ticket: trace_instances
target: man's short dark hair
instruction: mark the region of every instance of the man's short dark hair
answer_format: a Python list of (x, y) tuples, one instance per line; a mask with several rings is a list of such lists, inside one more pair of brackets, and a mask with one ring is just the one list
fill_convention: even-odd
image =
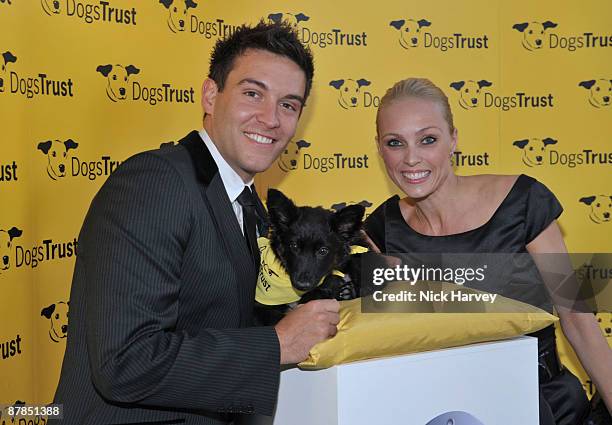
[(306, 80), (304, 100), (306, 100), (311, 89), (314, 72), (313, 58), (310, 49), (301, 43), (296, 32), (292, 26), (286, 22), (274, 23), (267, 23), (262, 20), (254, 27), (243, 25), (239, 27), (229, 36), (216, 42), (211, 56), (209, 73), (209, 77), (216, 82), (220, 92), (224, 87), (228, 76), (234, 65), (234, 61), (249, 49), (264, 50), (288, 58), (298, 65), (305, 74)]

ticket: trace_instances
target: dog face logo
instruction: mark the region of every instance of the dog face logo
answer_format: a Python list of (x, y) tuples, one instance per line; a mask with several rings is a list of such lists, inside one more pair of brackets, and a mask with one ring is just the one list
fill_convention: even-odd
[(597, 80), (593, 80), (583, 81), (579, 83), (579, 86), (584, 88), (590, 90), (589, 103), (593, 106), (598, 108), (608, 106), (610, 106), (612, 99), (612, 80), (604, 79), (599, 79)]
[(352, 79), (342, 80), (333, 80), (328, 84), (339, 91), (339, 95), (338, 102), (341, 107), (345, 109), (353, 108), (359, 105), (360, 88), (365, 86), (369, 86), (371, 82), (365, 79), (360, 79), (356, 81)]
[(58, 0), (41, 0), (41, 4), (43, 9), (47, 14), (51, 16), (54, 14), (59, 14), (60, 12), (60, 1)]
[(591, 207), (589, 217), (594, 223), (601, 224), (605, 222), (609, 222), (611, 217), (612, 209), (612, 196), (608, 195), (595, 195), (591, 196), (585, 197), (579, 199), (579, 201)]
[(12, 227), (8, 230), (0, 229), (0, 273), (10, 268), (10, 260), (11, 248), (13, 239), (21, 236), (23, 231), (15, 227)]
[(48, 174), (51, 179), (56, 180), (66, 175), (66, 165), (68, 158), (68, 151), (71, 149), (75, 149), (78, 147), (78, 143), (74, 142), (71, 138), (63, 142), (58, 140), (42, 142), (38, 144), (38, 149), (47, 155), (48, 160), (47, 171)]
[(612, 313), (598, 313), (597, 316), (597, 320), (601, 329), (603, 333), (606, 338), (611, 338), (612, 336)]
[(512, 143), (522, 150), (522, 160), (524, 164), (530, 167), (542, 165), (544, 159), (544, 155), (548, 145), (552, 145), (557, 143), (557, 140), (550, 138), (541, 139), (535, 138), (529, 139), (518, 140)]
[(522, 44), (524, 48), (530, 51), (541, 49), (543, 47), (545, 34), (546, 30), (557, 27), (557, 24), (550, 21), (546, 21), (542, 23), (536, 22), (515, 24), (512, 28), (524, 34), (523, 35)]
[(299, 140), (297, 143), (292, 140), (288, 144), (285, 149), (279, 157), (278, 162), (279, 167), (281, 170), (286, 172), (297, 169), (300, 150), (311, 146), (311, 143), (304, 140)]
[(4, 92), (5, 88), (7, 84), (5, 83), (6, 69), (9, 63), (15, 63), (17, 59), (10, 51), (7, 51), (2, 54), (3, 59), (0, 70), (0, 93)]
[(310, 17), (302, 13), (293, 14), (289, 13), (273, 13), (268, 15), (269, 20), (275, 23), (279, 23), (282, 21), (284, 21), (296, 28), (301, 22), (309, 21)]
[(481, 89), (492, 86), (492, 83), (486, 80), (481, 80), (477, 82), (472, 80), (466, 81), (459, 81), (451, 83), (449, 86), (460, 92), (459, 105), (465, 109), (469, 109), (477, 107), (480, 101)]
[(57, 342), (67, 337), (68, 328), (69, 306), (69, 302), (64, 302), (62, 301), (55, 304), (52, 304), (46, 307), (41, 310), (41, 315), (50, 320), (49, 336), (52, 341)]
[(405, 49), (408, 49), (418, 47), (421, 37), (421, 28), (428, 27), (432, 24), (425, 19), (421, 19), (418, 21), (411, 19), (405, 20), (390, 21), (390, 26), (398, 30), (400, 35), (399, 40), (400, 45)]
[(196, 8), (197, 4), (191, 0), (159, 0), (160, 3), (164, 5), (169, 12), (167, 23), (170, 30), (175, 33), (184, 31), (186, 27), (188, 15), (188, 10), (191, 8)]
[(127, 88), (129, 77), (140, 72), (138, 68), (133, 65), (129, 65), (125, 67), (118, 65), (100, 65), (95, 69), (105, 77), (107, 77), (107, 84), (106, 91), (107, 95), (112, 101), (123, 100), (127, 98)]

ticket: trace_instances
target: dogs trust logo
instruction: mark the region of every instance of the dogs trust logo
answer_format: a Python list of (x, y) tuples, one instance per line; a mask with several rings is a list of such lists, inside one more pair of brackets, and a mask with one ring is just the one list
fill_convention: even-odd
[(136, 75), (141, 71), (133, 65), (124, 66), (116, 64), (117, 65), (106, 64), (108, 65), (99, 65), (95, 70), (107, 78), (106, 92), (109, 99), (116, 103), (119, 100), (125, 100), (127, 96), (127, 91), (128, 81), (131, 75)]
[(405, 19), (392, 21), (390, 22), (390, 26), (399, 31), (399, 43), (404, 49), (417, 48), (422, 41), (421, 28), (429, 27), (432, 23), (423, 18), (417, 21), (410, 19), (406, 20)]
[(68, 158), (68, 151), (77, 148), (79, 144), (70, 139), (65, 141), (55, 140), (50, 140), (43, 142), (39, 142), (37, 149), (47, 156), (47, 175), (53, 180), (57, 180), (66, 176)]
[(487, 80), (471, 80), (463, 81), (450, 82), (450, 87), (456, 90), (459, 94), (458, 103), (463, 109), (472, 110), (481, 105), (485, 108), (496, 108), (505, 111), (521, 108), (539, 108), (554, 107), (554, 97), (552, 93), (541, 95), (528, 94), (523, 91), (518, 91), (509, 96), (501, 96), (497, 94), (491, 89), (493, 83)]
[(532, 138), (530, 139), (526, 139), (514, 141), (512, 144), (522, 150), (522, 160), (524, 164), (530, 167), (538, 166), (542, 165), (545, 157), (545, 153), (549, 145), (554, 145), (558, 141), (551, 138), (537, 139), (539, 138)]
[(337, 103), (344, 109), (350, 109), (358, 106), (369, 107), (378, 107), (380, 103), (380, 98), (368, 91), (361, 88), (371, 86), (371, 82), (362, 78), (357, 80), (351, 79), (340, 79), (330, 81), (329, 85), (338, 91), (338, 96)]
[(6, 86), (5, 79), (7, 82), (7, 75), (8, 75), (6, 71), (8, 64), (17, 62), (17, 57), (13, 55), (10, 51), (7, 51), (2, 54), (2, 65), (0, 71), (0, 93), (4, 92)]
[(610, 222), (612, 211), (612, 195), (593, 195), (591, 196), (583, 197), (578, 200), (582, 203), (590, 207), (589, 217), (594, 223), (599, 224)]
[(580, 82), (578, 86), (590, 91), (588, 100), (591, 105), (597, 108), (610, 106), (612, 99), (612, 79), (599, 79), (597, 80), (589, 80)]
[(432, 33), (429, 28), (433, 24), (426, 19), (400, 19), (389, 22), (389, 26), (395, 29), (399, 34), (399, 43), (401, 47), (407, 50), (411, 50), (420, 47), (428, 49), (436, 49), (445, 52), (452, 49), (488, 49), (489, 36), (485, 34), (481, 36), (466, 35), (456, 31), (442, 35)]
[(65, 339), (67, 337), (69, 312), (69, 301), (67, 302), (60, 301), (60, 302), (49, 305), (41, 310), (41, 317), (48, 319), (50, 323), (49, 336), (52, 341), (56, 343), (60, 342), (61, 339)]
[(292, 140), (286, 147), (286, 149), (282, 152), (277, 161), (279, 167), (282, 171), (287, 172), (297, 169), (298, 165), (298, 160), (300, 156), (300, 151), (311, 146), (311, 144), (304, 140), (300, 140), (296, 142)]
[(167, 23), (168, 27), (173, 33), (184, 32), (187, 27), (188, 19), (190, 18), (189, 9), (194, 9), (198, 6), (193, 0), (159, 0), (159, 3), (163, 5), (168, 11)]
[(79, 19), (88, 24), (95, 22), (104, 22), (129, 25), (136, 25), (136, 20), (137, 10), (133, 7), (130, 9), (123, 9), (111, 6), (108, 0), (99, 0), (98, 4), (94, 4), (86, 3), (87, 0), (65, 0), (62, 2), (59, 0), (40, 0), (43, 12), (50, 16), (56, 16), (62, 13), (69, 17)]
[(454, 89), (460, 93), (459, 104), (463, 109), (470, 109), (478, 107), (481, 102), (481, 89), (492, 86), (492, 83), (486, 80), (479, 80), (478, 82), (471, 80), (466, 81), (458, 81), (450, 83), (450, 87)]
[(539, 50), (544, 46), (545, 36), (548, 29), (557, 27), (557, 24), (550, 21), (546, 21), (542, 23), (536, 21), (528, 23), (527, 22), (515, 24), (512, 28), (523, 34), (522, 40), (522, 44), (525, 49), (529, 51)]
[(14, 226), (7, 230), (0, 229), (0, 276), (5, 272), (10, 269), (11, 265), (11, 249), (13, 244), (13, 240), (21, 236), (23, 231)]

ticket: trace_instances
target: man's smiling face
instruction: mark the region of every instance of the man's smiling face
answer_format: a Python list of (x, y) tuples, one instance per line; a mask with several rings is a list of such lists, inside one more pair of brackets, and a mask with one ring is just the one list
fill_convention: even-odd
[(207, 115), (205, 119), (205, 129), (226, 161), (246, 182), (253, 178), (255, 174), (266, 170), (279, 156), (295, 133), (302, 107), (305, 92), (306, 78), (304, 73), (298, 65), (288, 58), (264, 50), (248, 50), (236, 59), (221, 92), (215, 82), (209, 79), (204, 82), (202, 104)]

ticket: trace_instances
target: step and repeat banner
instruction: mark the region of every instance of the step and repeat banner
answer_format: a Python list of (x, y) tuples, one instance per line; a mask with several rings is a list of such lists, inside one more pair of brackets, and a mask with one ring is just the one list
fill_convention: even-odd
[[(411, 76), (427, 77), (446, 91), (452, 104), (460, 141), (453, 159), (458, 174), (497, 173), (526, 173), (547, 184), (566, 208), (559, 220), (570, 252), (612, 252), (612, 135), (612, 3), (594, 0), (579, 2), (475, 0), (470, 2), (390, 0), (377, 5), (356, 2), (313, 0), (308, 2), (191, 0), (0, 0), (0, 199), (0, 403), (50, 403), (56, 387), (69, 327), (70, 285), (78, 244), (78, 233), (91, 199), (109, 175), (129, 156), (179, 139), (201, 125), (200, 89), (208, 69), (209, 52), (216, 40), (233, 32), (237, 25), (263, 20), (289, 20), (316, 55), (315, 85), (297, 135), (275, 165), (256, 181), (263, 195), (268, 187), (278, 187), (297, 202), (335, 209), (350, 203), (365, 204), (368, 213), (397, 190), (387, 178), (375, 144), (375, 112), (384, 93), (395, 81)], [(593, 391), (587, 376), (576, 365), (573, 353), (563, 341), (562, 359), (580, 374), (588, 392)], [(609, 343), (612, 323), (609, 312), (597, 315)]]

